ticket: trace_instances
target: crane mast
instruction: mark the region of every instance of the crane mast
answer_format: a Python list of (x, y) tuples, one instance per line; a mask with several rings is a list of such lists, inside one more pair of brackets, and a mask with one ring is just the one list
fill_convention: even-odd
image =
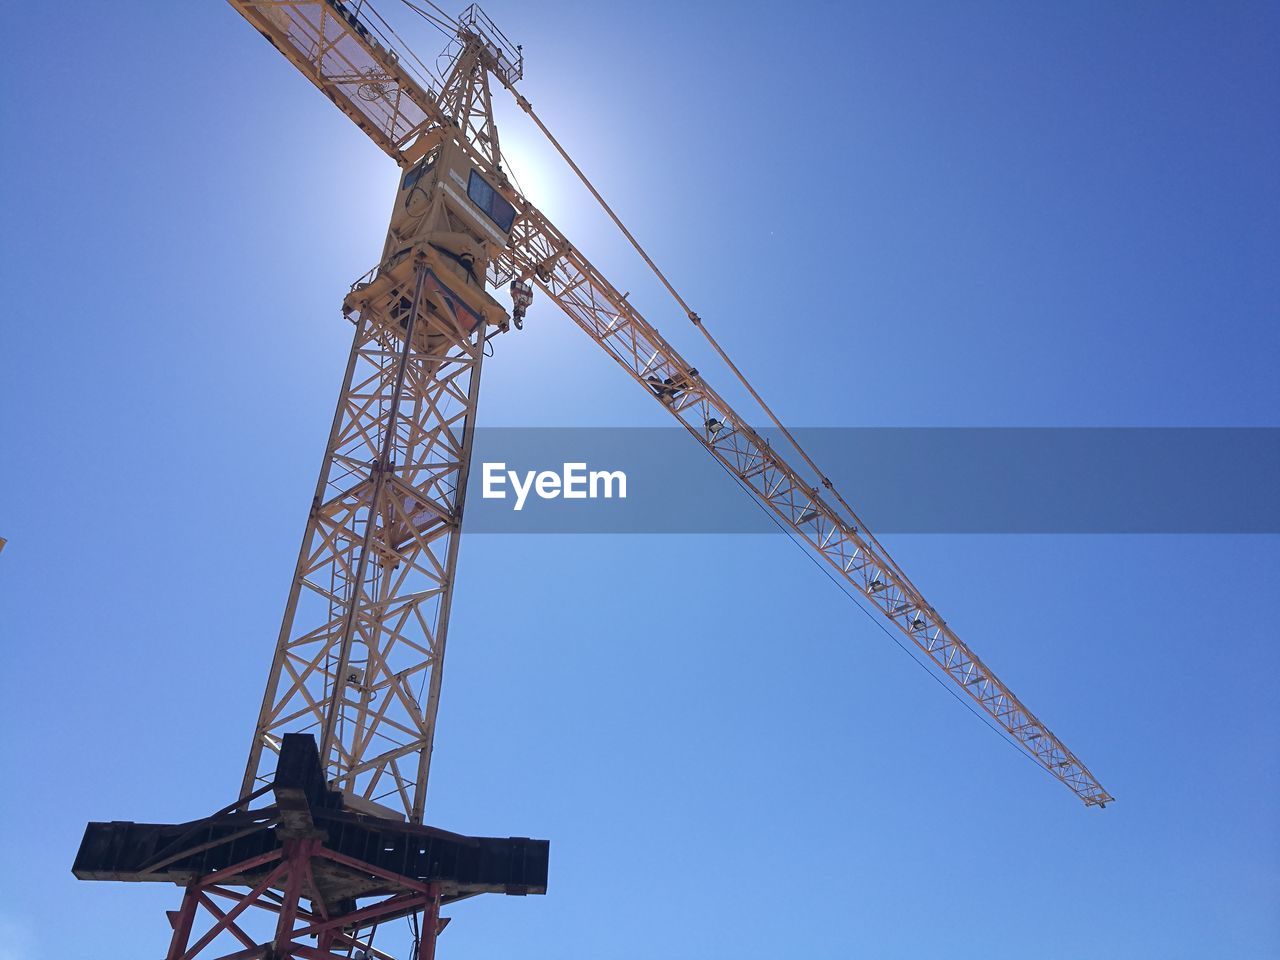
[[(515, 210), (485, 177), (501, 171), (498, 141), (479, 39), (462, 42), (438, 97), (405, 128), (408, 105), (394, 73), (346, 62), (353, 47), (332, 31), (358, 29), (330, 4), (311, 4), (318, 16), (310, 64), (318, 70), (337, 61), (358, 80), (351, 102), (377, 117), (384, 130), (412, 138), (413, 150), (402, 150), (389, 134), (383, 141), (405, 164), (380, 264), (353, 285), (343, 307), (357, 328), (241, 786), (244, 795), (270, 782), (281, 737), (286, 731), (315, 734), (332, 782), (355, 808), (423, 820), (485, 340), (507, 329), (509, 316), (483, 289), (491, 265), (508, 243)], [(298, 53), (302, 45), (295, 20), (281, 21), (279, 10), (297, 13), (307, 5), (250, 4), (263, 31), (278, 47)], [(332, 77), (319, 73), (322, 89), (334, 89)]]
[[(190, 960), (223, 942), (242, 945), (228, 957), (393, 957), (373, 942), (380, 925), (409, 919), (417, 960), (433, 958), (442, 905), (481, 893), (545, 893), (548, 850), (546, 840), (461, 837), (423, 825), (482, 369), (489, 341), (508, 331), (512, 317), (487, 291), (510, 282), (517, 327), (535, 285), (661, 406), (843, 586), (855, 591), (1030, 757), (1090, 807), (1113, 799), (1085, 766), (958, 637), (786, 429), (792, 452), (770, 444), (507, 177), (494, 121), (491, 76), (549, 133), (514, 86), (523, 76), (522, 54), (477, 6), (438, 22), (453, 32), (447, 68), (437, 77), (369, 4), (321, 0), (230, 0), (231, 5), (402, 168), (381, 260), (346, 293), (342, 311), (354, 326), (353, 339), (237, 801), (209, 817), (183, 824), (90, 823), (73, 870), (82, 879), (176, 882), (186, 888), (181, 909), (173, 913), (169, 960)], [(552, 140), (697, 327), (711, 335), (563, 150)], [(274, 917), (267, 940), (246, 929), (244, 913), (253, 905)], [(771, 418), (772, 412), (712, 338), (711, 343)]]

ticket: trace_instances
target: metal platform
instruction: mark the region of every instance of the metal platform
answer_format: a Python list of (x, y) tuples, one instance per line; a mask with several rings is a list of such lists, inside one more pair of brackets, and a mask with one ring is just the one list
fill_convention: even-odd
[(174, 883), (192, 890), (239, 887), (290, 895), (288, 862), (306, 860), (306, 886), (292, 893), (324, 907), (315, 915), (369, 911), (356, 901), (386, 897), (382, 920), (406, 911), (421, 909), (425, 892), (438, 905), (482, 893), (545, 894), (547, 885), (549, 842), (535, 839), (473, 837), (353, 811), (345, 805), (343, 795), (326, 785), (314, 739), (308, 734), (285, 735), (274, 781), (256, 794), (201, 820), (176, 824), (117, 822), (88, 824), (72, 870), (77, 879)]

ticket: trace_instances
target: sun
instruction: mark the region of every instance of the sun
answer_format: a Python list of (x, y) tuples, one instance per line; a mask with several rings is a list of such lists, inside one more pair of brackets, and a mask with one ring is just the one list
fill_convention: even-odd
[(518, 191), (542, 211), (555, 210), (564, 199), (566, 187), (572, 174), (556, 154), (550, 145), (514, 105), (496, 102), (494, 106), (495, 120), (499, 133), (504, 168)]

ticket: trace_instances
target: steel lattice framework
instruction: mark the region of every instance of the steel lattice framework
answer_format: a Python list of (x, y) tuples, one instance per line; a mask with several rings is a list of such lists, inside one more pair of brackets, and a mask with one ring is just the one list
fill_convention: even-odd
[[(518, 55), (500, 34), (490, 35), (475, 21), (460, 33), (463, 48), (476, 58), (464, 72), (455, 67), (443, 86), (451, 95), (443, 100), (430, 82), (420, 83), (373, 36), (377, 31), (355, 18), (329, 17), (334, 36), (328, 48), (359, 47), (361, 53), (347, 56), (379, 74), (389, 98), (375, 113), (367, 109), (345, 61), (341, 68), (317, 46), (277, 37), (272, 40), (391, 156), (404, 166), (416, 160), (418, 137), (434, 123), (462, 131), (475, 163), (498, 178), (519, 211), (508, 250), (491, 266), (491, 279), (498, 284), (513, 278), (532, 281), (683, 425), (728, 470), (843, 581), (854, 588), (1046, 770), (1073, 790), (1088, 805), (1102, 805), (1112, 799), (1078, 758), (1008, 688), (955, 633), (841, 499), (827, 478), (791, 464), (717, 393), (540, 210), (513, 189), (502, 172), (490, 111), (489, 74), (513, 92), (522, 108), (530, 108), (513, 87), (520, 74)], [(256, 10), (269, 21), (331, 6), (326, 3), (232, 2), (243, 11)]]
[(671, 413), (707, 451), (841, 578), (861, 594), (1050, 773), (1073, 790), (1088, 805), (1101, 805), (1113, 799), (1059, 738), (1039, 721), (951, 629), (854, 514), (821, 492), (835, 489), (826, 477), (810, 477), (789, 463), (716, 392), (601, 273), (533, 205), (526, 205), (513, 234), (511, 252), (501, 263), (510, 274), (530, 277), (580, 328)]
[(243, 792), (247, 794), (267, 782), (274, 767), (266, 753), (277, 750), (284, 732), (315, 733), (333, 783), (352, 795), (398, 807), (414, 821), (421, 821), (446, 636), (483, 352), (483, 328), (471, 334), (465, 328), (420, 330), (430, 316), (420, 307), (433, 280), (428, 266), (416, 267), (412, 290), (394, 285), (372, 303), (363, 300), (354, 314), (355, 335), (252, 746)]
[[(350, 796), (401, 811), (413, 822), (422, 822), (461, 525), (485, 335), (460, 321), (443, 328), (419, 302), (433, 296), (434, 274), (420, 266), (413, 291), (397, 285), (371, 303), (359, 293), (384, 268), (382, 263), (354, 285), (346, 307), (357, 329), (251, 746), (242, 791), (246, 795), (269, 782), (283, 733), (314, 732), (333, 783)], [(422, 143), (448, 130), (471, 147), (491, 170), (501, 162), (489, 88), (477, 37), (460, 35), (440, 91), (422, 111), (423, 89), (361, 22), (329, 2), (235, 4), (385, 150), (406, 166), (422, 156)], [(418, 336), (406, 335), (406, 323), (435, 326)], [(503, 58), (505, 76), (518, 77), (519, 69)], [(490, 63), (501, 49), (487, 42)], [(476, 11), (471, 22), (487, 23)]]

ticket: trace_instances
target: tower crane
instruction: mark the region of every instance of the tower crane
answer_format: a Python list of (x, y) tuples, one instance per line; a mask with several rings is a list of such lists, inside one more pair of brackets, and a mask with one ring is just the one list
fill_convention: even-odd
[[(174, 882), (185, 888), (181, 907), (172, 913), (169, 958), (393, 958), (377, 930), (405, 919), (415, 958), (433, 958), (443, 905), (481, 893), (545, 894), (549, 844), (526, 838), (463, 837), (423, 824), (483, 364), (490, 341), (520, 327), (536, 290), (559, 308), (847, 590), (860, 597), (1034, 761), (1089, 806), (1104, 807), (1112, 798), (1074, 753), (990, 670), (925, 598), (739, 369), (516, 88), (523, 77), (523, 52), (474, 4), (454, 19), (430, 4), (401, 1), (451, 37), (446, 69), (437, 72), (418, 59), (371, 3), (334, 0), (229, 0), (233, 7), (400, 167), (400, 180), (381, 257), (343, 298), (354, 336), (237, 800), (211, 816), (183, 824), (90, 823), (72, 871), (83, 879)], [(687, 318), (787, 441), (771, 445), (514, 184), (504, 166), (493, 110), (494, 81), (538, 126), (631, 243)], [(511, 312), (491, 294), (506, 288)], [(269, 919), (256, 931), (251, 916)]]

